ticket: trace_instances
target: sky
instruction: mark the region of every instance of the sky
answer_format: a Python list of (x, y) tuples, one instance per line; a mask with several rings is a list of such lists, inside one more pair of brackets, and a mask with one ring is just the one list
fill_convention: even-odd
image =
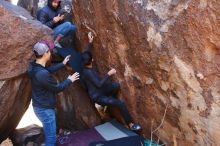
[(12, 3), (16, 5), (18, 1), (19, 0), (12, 0)]
[(41, 123), (35, 115), (33, 110), (32, 103), (29, 105), (29, 107), (22, 118), (17, 127), (17, 129), (26, 127), (30, 125), (35, 124), (42, 127), (42, 124)]

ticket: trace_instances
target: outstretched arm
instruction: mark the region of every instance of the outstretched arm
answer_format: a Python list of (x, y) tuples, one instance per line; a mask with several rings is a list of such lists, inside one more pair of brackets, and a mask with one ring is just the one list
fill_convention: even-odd
[(71, 56), (72, 55), (68, 55), (68, 57), (67, 55), (63, 62), (55, 65), (53, 65), (47, 68), (47, 70), (51, 73), (53, 73), (61, 69), (66, 65), (69, 60)]
[(43, 85), (43, 87), (52, 92), (58, 93), (62, 91), (71, 84), (71, 80), (69, 79), (67, 79), (60, 83), (57, 83), (55, 79), (48, 73), (50, 72), (45, 71), (41, 71), (43, 72), (40, 72), (37, 74), (36, 75), (37, 80)]
[(69, 76), (67, 79), (60, 83), (57, 83), (55, 79), (50, 75), (48, 71), (42, 71), (36, 74), (36, 76), (37, 80), (41, 83), (43, 87), (52, 92), (58, 93), (62, 91), (67, 87), (73, 82), (74, 82), (79, 79), (79, 75), (78, 73), (74, 73), (74, 74)]
[(96, 87), (101, 88), (106, 82), (110, 77), (111, 76), (117, 73), (116, 72), (116, 71), (113, 67), (104, 77), (101, 81), (99, 77), (98, 77), (96, 72), (92, 69), (85, 69), (83, 72), (85, 79), (86, 79), (92, 82)]
[(64, 64), (63, 63), (60, 63), (53, 65), (47, 68), (46, 69), (51, 73), (53, 73), (63, 68), (64, 66)]
[(84, 73), (84, 75), (86, 79), (91, 81), (96, 87), (101, 88), (104, 84), (109, 78), (110, 77), (107, 73), (105, 76), (101, 81), (98, 77), (97, 79), (97, 77), (93, 71), (91, 70), (85, 70)]

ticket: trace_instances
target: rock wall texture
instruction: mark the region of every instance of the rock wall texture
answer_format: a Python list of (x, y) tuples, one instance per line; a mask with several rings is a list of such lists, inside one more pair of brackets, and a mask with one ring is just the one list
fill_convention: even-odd
[(21, 118), (24, 113), (28, 107), (30, 102), (31, 91), (29, 79), (25, 76), (21, 76), (7, 81), (0, 81), (0, 119), (1, 117), (0, 124), (0, 142), (1, 142), (5, 139), (13, 132)]
[(179, 146), (197, 145), (202, 146), (220, 145), (219, 139), (220, 135), (220, 126), (218, 121), (220, 120), (220, 93), (219, 88), (220, 84), (219, 69), (220, 51), (220, 25), (219, 21), (220, 13), (220, 1), (214, 0), (129, 0), (125, 1), (121, 0), (73, 0), (73, 9), (74, 19), (78, 27), (78, 35), (81, 42), (85, 37), (85, 32), (92, 31), (96, 34), (95, 43), (93, 52), (97, 67), (100, 73), (104, 74), (112, 67), (116, 68), (118, 72), (114, 79), (120, 82), (122, 87), (120, 98), (125, 101), (135, 120), (142, 124), (145, 136), (149, 138), (151, 132), (151, 128), (155, 129), (160, 123), (165, 110), (168, 106), (163, 126), (155, 133), (154, 138), (158, 137), (166, 144), (171, 145), (174, 136)]

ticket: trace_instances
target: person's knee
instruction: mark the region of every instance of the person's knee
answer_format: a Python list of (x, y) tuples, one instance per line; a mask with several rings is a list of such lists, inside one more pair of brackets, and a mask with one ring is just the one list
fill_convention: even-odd
[(77, 29), (76, 25), (74, 25), (70, 22), (66, 22), (62, 25), (65, 25), (65, 29), (66, 28), (71, 32), (75, 32)]
[(65, 22), (62, 24), (60, 24), (66, 27), (70, 27), (72, 25), (71, 22)]
[(70, 30), (73, 32), (76, 32), (77, 28), (76, 25), (71, 24), (70, 26)]
[(69, 22), (65, 22), (61, 24), (60, 24), (59, 28), (66, 29), (71, 29), (69, 28), (73, 25)]

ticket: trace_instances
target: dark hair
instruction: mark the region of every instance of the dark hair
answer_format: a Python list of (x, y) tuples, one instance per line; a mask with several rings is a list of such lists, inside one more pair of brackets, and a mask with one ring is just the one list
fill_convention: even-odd
[(84, 52), (82, 55), (82, 61), (83, 65), (90, 65), (92, 62), (93, 56), (92, 58), (92, 53), (90, 52)]
[(42, 58), (43, 56), (44, 55), (40, 55), (34, 50), (35, 57), (38, 59)]
[(61, 7), (61, 1), (59, 1), (59, 4), (57, 8), (54, 8), (52, 5), (53, 0), (48, 0), (47, 7), (48, 5), (51, 9), (55, 10), (59, 10)]

